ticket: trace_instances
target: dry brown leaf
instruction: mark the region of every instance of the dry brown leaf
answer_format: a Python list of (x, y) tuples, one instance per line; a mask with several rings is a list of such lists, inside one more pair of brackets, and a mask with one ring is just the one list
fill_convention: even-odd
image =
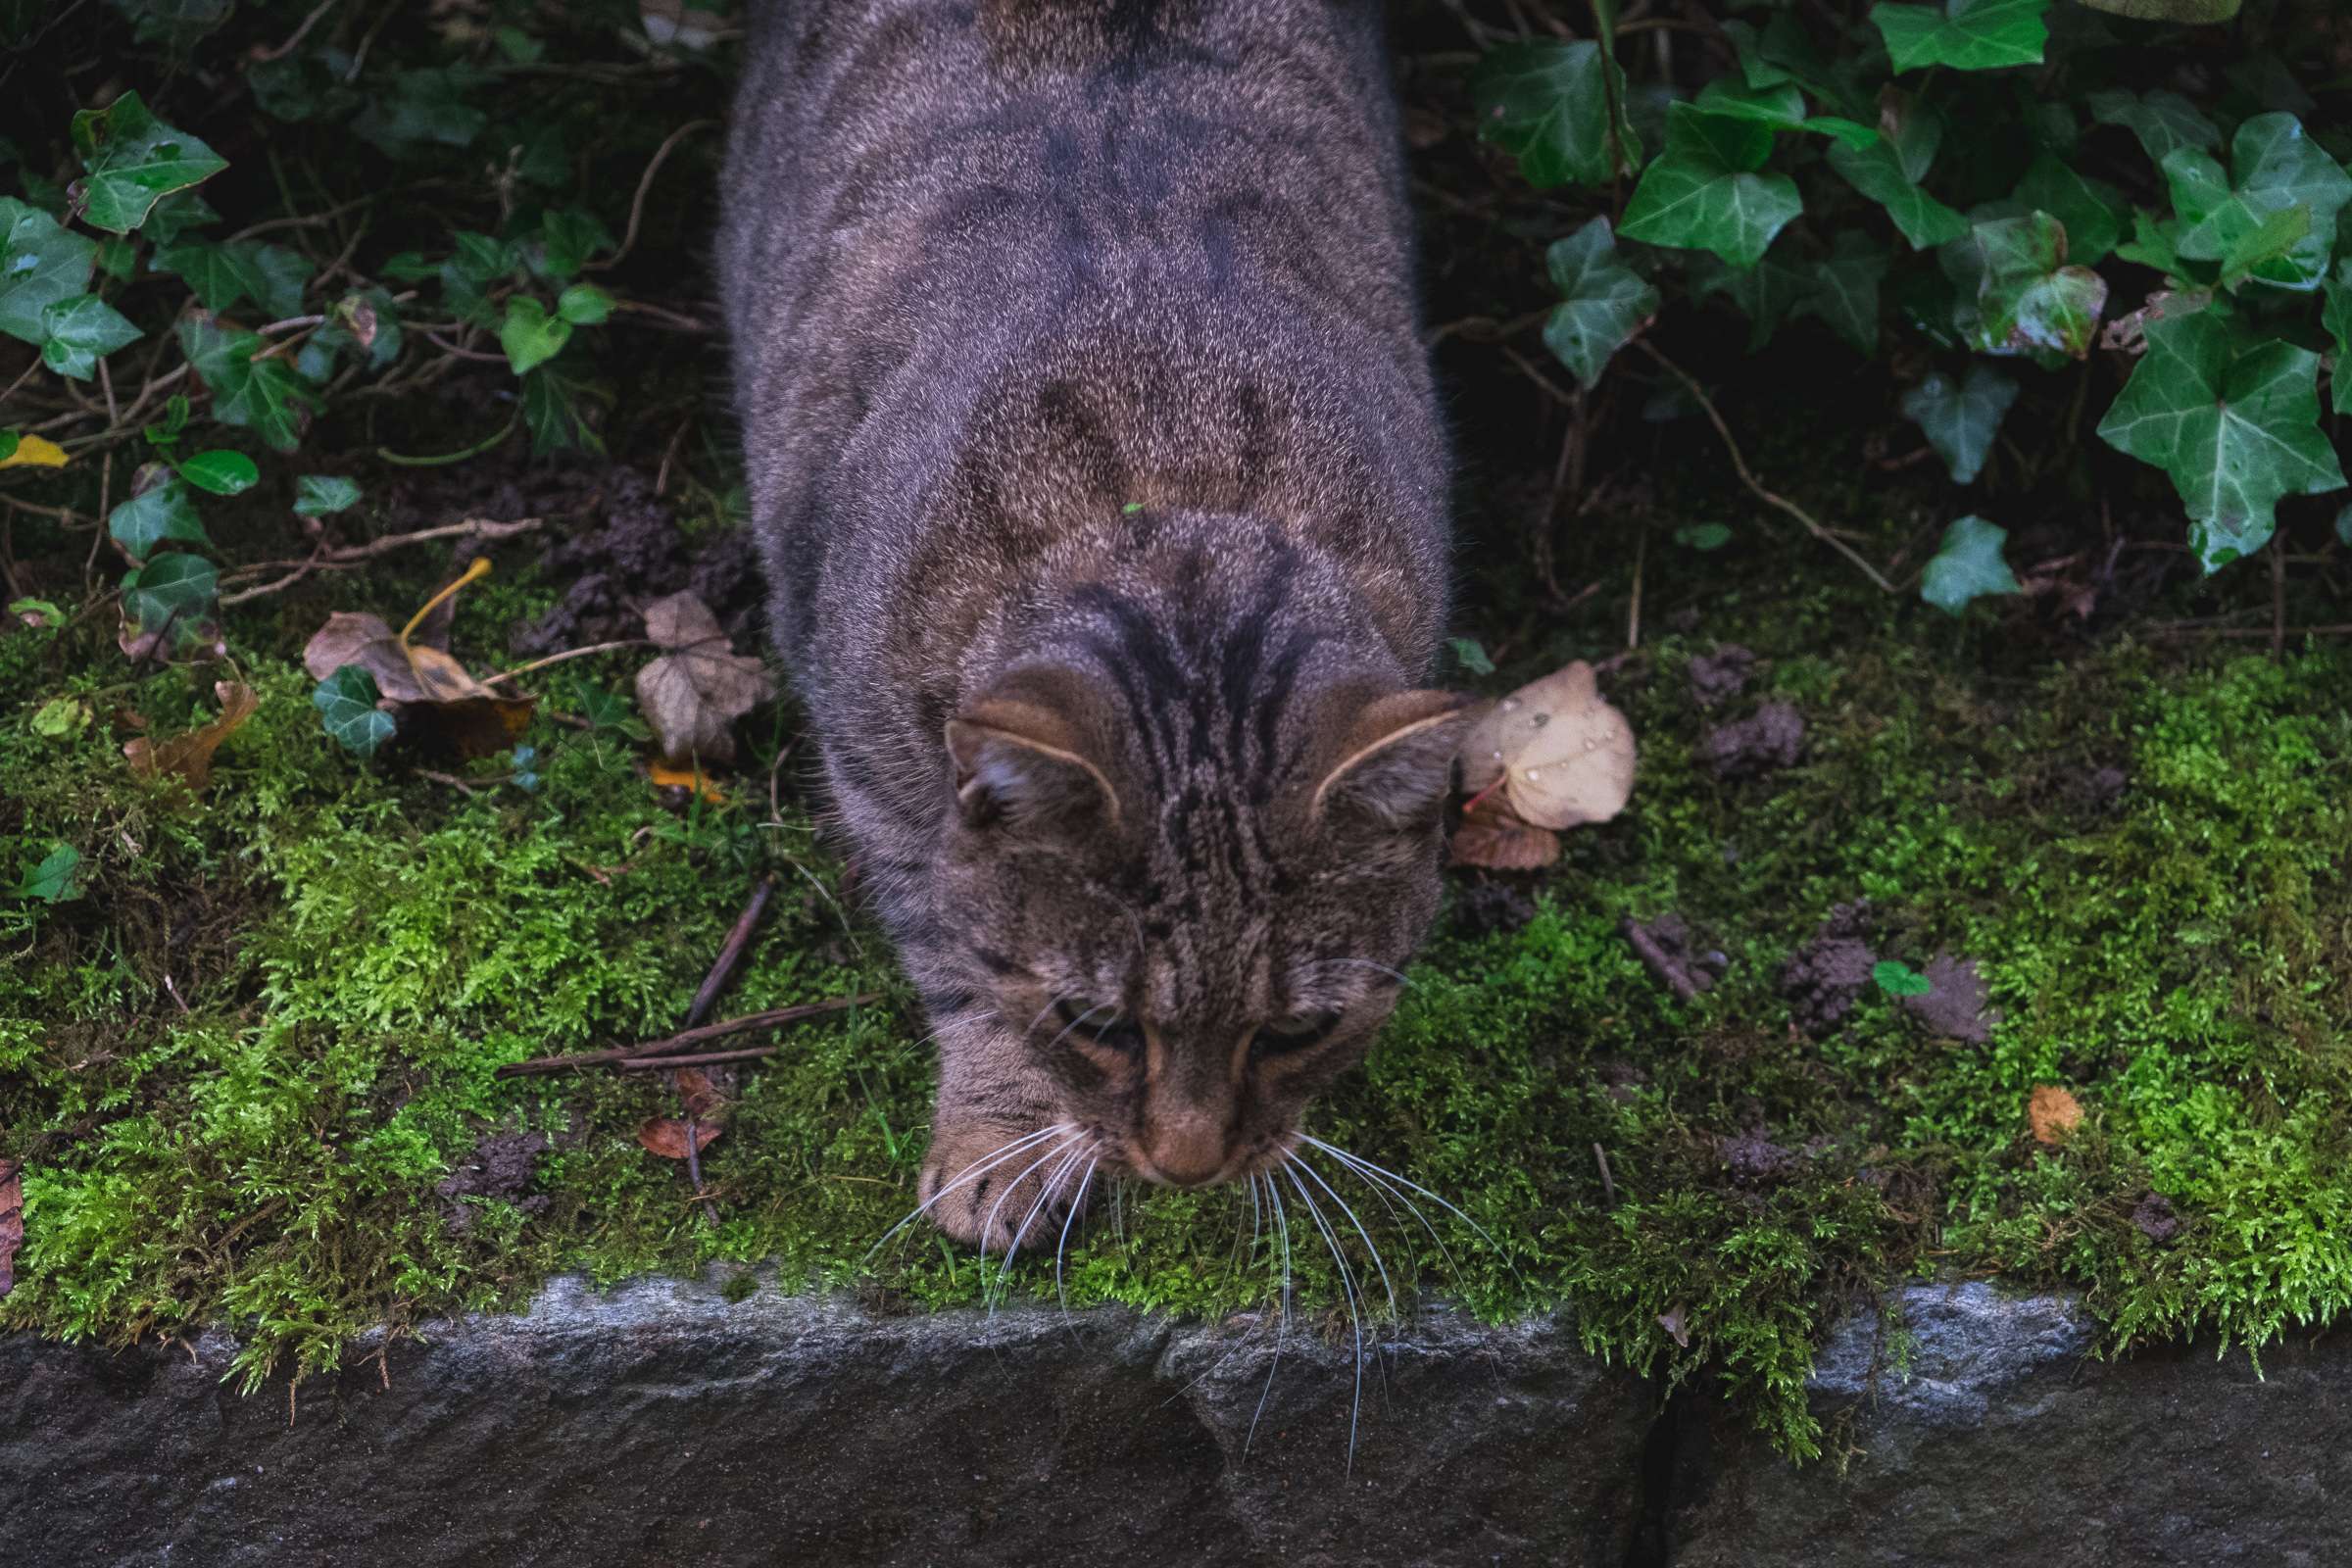
[(654, 602), (645, 612), (648, 637), (665, 652), (643, 668), (636, 677), (635, 692), (640, 710), (655, 733), (664, 758), (673, 764), (729, 762), (736, 753), (731, 723), (775, 694), (773, 680), (759, 658), (734, 654), (724, 632), (708, 607), (689, 590)]
[[(681, 1069), (674, 1075), (685, 1112), (694, 1119), (694, 1152), (698, 1154), (721, 1134), (727, 1103), (700, 1069)], [(641, 1146), (661, 1157), (682, 1160), (688, 1156), (686, 1118), (655, 1117), (643, 1122), (636, 1133)]]
[(0, 1298), (4, 1298), (12, 1291), (14, 1282), (14, 1260), (24, 1239), (21, 1163), (13, 1160), (0, 1160)]
[(1666, 1312), (1655, 1317), (1658, 1324), (1681, 1348), (1689, 1348), (1690, 1343), (1686, 1304), (1678, 1302)]
[[(687, 1158), (687, 1124), (682, 1118), (653, 1117), (643, 1122), (637, 1130), (637, 1141), (650, 1152), (666, 1159), (681, 1160)], [(721, 1128), (713, 1123), (697, 1121), (694, 1149), (698, 1154), (720, 1135)]]
[(122, 751), (133, 771), (145, 777), (175, 775), (194, 790), (202, 790), (209, 781), (213, 756), (221, 742), (249, 719), (258, 708), (258, 694), (245, 683), (224, 681), (216, 684), (216, 695), (221, 706), (220, 713), (212, 721), (193, 730), (156, 743), (142, 736), (125, 744)]
[[(323, 680), (343, 665), (359, 664), (374, 678), (380, 697), (400, 719), (403, 736), (468, 758), (493, 755), (514, 745), (527, 729), (536, 697), (502, 693), (476, 680), (445, 648), (453, 590), (445, 590), (415, 624), (405, 642), (381, 617), (369, 612), (335, 612), (305, 647), (304, 662), (314, 679)], [(471, 568), (460, 584), (482, 573)]]
[(1498, 784), (1513, 815), (1536, 828), (1558, 829), (1612, 819), (1631, 796), (1637, 751), (1632, 729), (1620, 712), (1599, 697), (1592, 667), (1581, 660), (1501, 699), (1466, 735), (1460, 753), (1466, 790), (1483, 796)]
[(1453, 864), (1499, 870), (1533, 870), (1554, 863), (1562, 851), (1558, 835), (1548, 829), (1524, 823), (1492, 797), (1474, 804), (1450, 840), (1450, 858)]
[(2062, 1142), (2082, 1119), (2082, 1108), (2072, 1093), (2063, 1087), (2054, 1085), (2038, 1085), (2032, 1091), (2028, 1107), (2029, 1119), (2034, 1139), (2045, 1145), (2056, 1145)]

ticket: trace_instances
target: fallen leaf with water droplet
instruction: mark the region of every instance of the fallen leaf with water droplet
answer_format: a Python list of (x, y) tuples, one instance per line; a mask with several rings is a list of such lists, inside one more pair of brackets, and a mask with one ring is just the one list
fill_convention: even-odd
[(1623, 714), (1599, 697), (1593, 667), (1581, 660), (1503, 698), (1467, 733), (1460, 752), (1464, 789), (1481, 798), (1498, 789), (1517, 820), (1533, 828), (1559, 829), (1610, 820), (1624, 808), (1632, 790), (1636, 760), (1635, 737)]
[(208, 783), (214, 754), (225, 738), (244, 724), (258, 709), (258, 696), (252, 687), (240, 682), (217, 682), (216, 695), (221, 706), (220, 713), (209, 723), (182, 734), (155, 742), (143, 736), (126, 743), (122, 751), (133, 771), (145, 777), (176, 776), (194, 790), (202, 790)]
[(2033, 1089), (2028, 1105), (2029, 1120), (2034, 1138), (2044, 1145), (2056, 1145), (2064, 1141), (2082, 1119), (2083, 1111), (2076, 1098), (2064, 1086), (2040, 1085)]

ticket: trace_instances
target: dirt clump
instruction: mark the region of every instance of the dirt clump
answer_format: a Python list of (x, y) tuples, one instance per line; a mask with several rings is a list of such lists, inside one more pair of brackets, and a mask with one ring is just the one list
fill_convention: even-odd
[(1716, 1152), (1735, 1182), (1743, 1186), (1758, 1186), (1784, 1179), (1797, 1163), (1798, 1155), (1793, 1152), (1770, 1140), (1760, 1126), (1737, 1134), (1716, 1139)]
[(1538, 905), (1529, 893), (1503, 882), (1482, 877), (1463, 885), (1457, 892), (1453, 911), (1453, 924), (1464, 936), (1479, 937), (1519, 930), (1535, 917)]
[(2160, 1246), (2170, 1243), (2178, 1234), (2181, 1225), (2171, 1200), (2162, 1194), (2150, 1191), (2140, 1199), (2132, 1215), (2133, 1225), (2151, 1242)]
[(1687, 1001), (1711, 988), (1729, 967), (1728, 954), (1704, 947), (1680, 915), (1668, 912), (1645, 924), (1627, 917), (1620, 928), (1650, 973)]
[(1932, 985), (1929, 993), (1901, 998), (1903, 1008), (1941, 1038), (1979, 1045), (1989, 1043), (1992, 1027), (2001, 1020), (1999, 1010), (1986, 1008), (1987, 989), (1973, 960), (1940, 955), (1929, 962), (1921, 972)]
[(1687, 667), (1687, 679), (1692, 700), (1702, 709), (1710, 709), (1740, 694), (1744, 690), (1751, 675), (1756, 656), (1745, 647), (1736, 644), (1719, 645), (1711, 654), (1692, 657)]
[(1801, 1029), (1817, 1038), (1832, 1032), (1844, 1018), (1870, 981), (1878, 956), (1864, 938), (1870, 907), (1866, 900), (1835, 906), (1811, 940), (1791, 955), (1780, 971), (1779, 989), (1790, 1002), (1792, 1018)]
[(1802, 757), (1806, 728), (1802, 714), (1790, 704), (1776, 701), (1764, 704), (1750, 717), (1713, 727), (1700, 739), (1699, 757), (1718, 779), (1729, 780), (1759, 775), (1793, 765)]
[(645, 604), (689, 588), (710, 607), (732, 641), (757, 643), (761, 602), (756, 555), (748, 531), (730, 528), (710, 536), (698, 548), (678, 525), (673, 507), (656, 492), (652, 479), (635, 467), (615, 464), (601, 471), (599, 487), (582, 502), (591, 516), (553, 531), (542, 564), (551, 577), (571, 577), (563, 598), (544, 614), (516, 629), (511, 644), (516, 655), (536, 658), (569, 649), (640, 635)]
[(433, 1190), (442, 1200), (443, 1225), (452, 1235), (465, 1236), (472, 1229), (478, 1210), (466, 1199), (490, 1199), (510, 1201), (526, 1213), (539, 1213), (549, 1205), (547, 1195), (522, 1196), (535, 1179), (537, 1159), (549, 1149), (549, 1141), (543, 1134), (515, 1129), (490, 1133)]

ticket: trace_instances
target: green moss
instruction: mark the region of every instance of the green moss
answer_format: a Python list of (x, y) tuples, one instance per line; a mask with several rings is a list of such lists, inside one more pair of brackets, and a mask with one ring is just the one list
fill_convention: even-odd
[[(2116, 1345), (2205, 1330), (2255, 1346), (2352, 1298), (2352, 1196), (2346, 1188), (2352, 1003), (2352, 727), (2340, 646), (2268, 657), (2159, 653), (2125, 641), (2070, 662), (2021, 662), (1990, 630), (1825, 585), (1718, 595), (1700, 634), (1654, 640), (1615, 677), (1644, 745), (1635, 809), (1576, 836), (1525, 927), (1495, 936), (1442, 929), (1374, 1060), (1317, 1114), (1318, 1133), (1428, 1188), (1416, 1215), (1324, 1162), (1326, 1218), (1367, 1230), (1343, 1280), (1303, 1205), (1286, 1206), (1296, 1309), (1328, 1328), (1353, 1286), (1377, 1316), (1395, 1289), (1445, 1292), (1491, 1315), (1565, 1305), (1592, 1348), (1632, 1365), (1719, 1382), (1790, 1452), (1818, 1450), (1801, 1385), (1830, 1317), (1886, 1281), (1937, 1269), (2083, 1286)], [(673, 814), (644, 782), (627, 739), (542, 723), (535, 792), (479, 763), (470, 795), (407, 770), (355, 765), (320, 735), (293, 651), (327, 600), (238, 627), (262, 710), (224, 748), (205, 797), (127, 777), (116, 709), (168, 733), (205, 712), (215, 670), (124, 675), (120, 660), (35, 633), (0, 638), (0, 827), (84, 854), (85, 892), (58, 907), (0, 906), (14, 960), (0, 970), (0, 1151), (25, 1159), (26, 1244), (0, 1324), (113, 1339), (223, 1322), (248, 1338), (245, 1372), (326, 1367), (361, 1328), (519, 1300), (552, 1270), (628, 1273), (773, 1258), (785, 1280), (870, 1288), (913, 1309), (984, 1298), (1001, 1272), (911, 1226), (867, 1253), (911, 1204), (931, 1068), (907, 996), (799, 810), (771, 814), (763, 779), (788, 727), (773, 725), (728, 805)], [(666, 1085), (647, 1078), (495, 1079), (503, 1062), (662, 1033), (674, 1026), (753, 882), (770, 871), (781, 889), (729, 1006), (746, 1009), (875, 989), (887, 1000), (802, 1029), (738, 1083), (739, 1103), (707, 1163), (717, 1228), (633, 1131), (671, 1108)], [(1074, 1231), (1066, 1260), (1018, 1263), (1008, 1287), (1191, 1313), (1265, 1303), (1274, 1292), (1281, 1236), (1239, 1196), (1124, 1193)], [(1798, 1034), (1774, 977), (1835, 904), (1869, 897), (1891, 957), (1975, 959), (2002, 1015), (1987, 1046), (1942, 1043), (1876, 994), (1825, 1041)], [(1806, 760), (1773, 776), (1722, 785), (1703, 772), (1682, 665), (1718, 637), (1763, 654), (1756, 691), (1797, 703), (1811, 724)], [(1731, 960), (1722, 984), (1684, 1004), (1643, 971), (1618, 926), (1677, 911)], [(528, 1191), (450, 1200), (434, 1191), (489, 1132), (521, 1128), (552, 1140)], [(486, 645), (547, 591), (514, 572), (460, 616), (460, 644)], [(2087, 1118), (2061, 1149), (2033, 1143), (2023, 1106), (2041, 1083), (2069, 1086)], [(35, 735), (30, 713), (60, 694), (84, 698), (97, 721), (65, 738)], [(1749, 1134), (1782, 1152), (1784, 1168), (1740, 1179), (1721, 1147)], [(2167, 1197), (2182, 1224), (2162, 1246), (2132, 1221), (2146, 1193)], [(2104, 766), (2126, 779), (2112, 802), (2082, 782)]]

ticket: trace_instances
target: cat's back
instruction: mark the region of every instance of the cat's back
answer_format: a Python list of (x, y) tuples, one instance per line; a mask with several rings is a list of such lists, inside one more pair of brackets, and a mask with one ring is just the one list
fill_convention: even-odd
[(832, 660), (891, 604), (876, 573), (938, 570), (925, 553), (956, 552), (952, 580), (977, 601), (1015, 586), (1019, 538), (1052, 533), (1056, 504), (1138, 501), (1304, 516), (1345, 491), (1353, 525), (1401, 506), (1405, 538), (1363, 545), (1443, 563), (1443, 458), (1412, 301), (1409, 236), (1375, 0), (773, 0), (753, 9), (751, 66), (738, 107), (719, 247), (752, 482), (788, 659), (821, 646)]

